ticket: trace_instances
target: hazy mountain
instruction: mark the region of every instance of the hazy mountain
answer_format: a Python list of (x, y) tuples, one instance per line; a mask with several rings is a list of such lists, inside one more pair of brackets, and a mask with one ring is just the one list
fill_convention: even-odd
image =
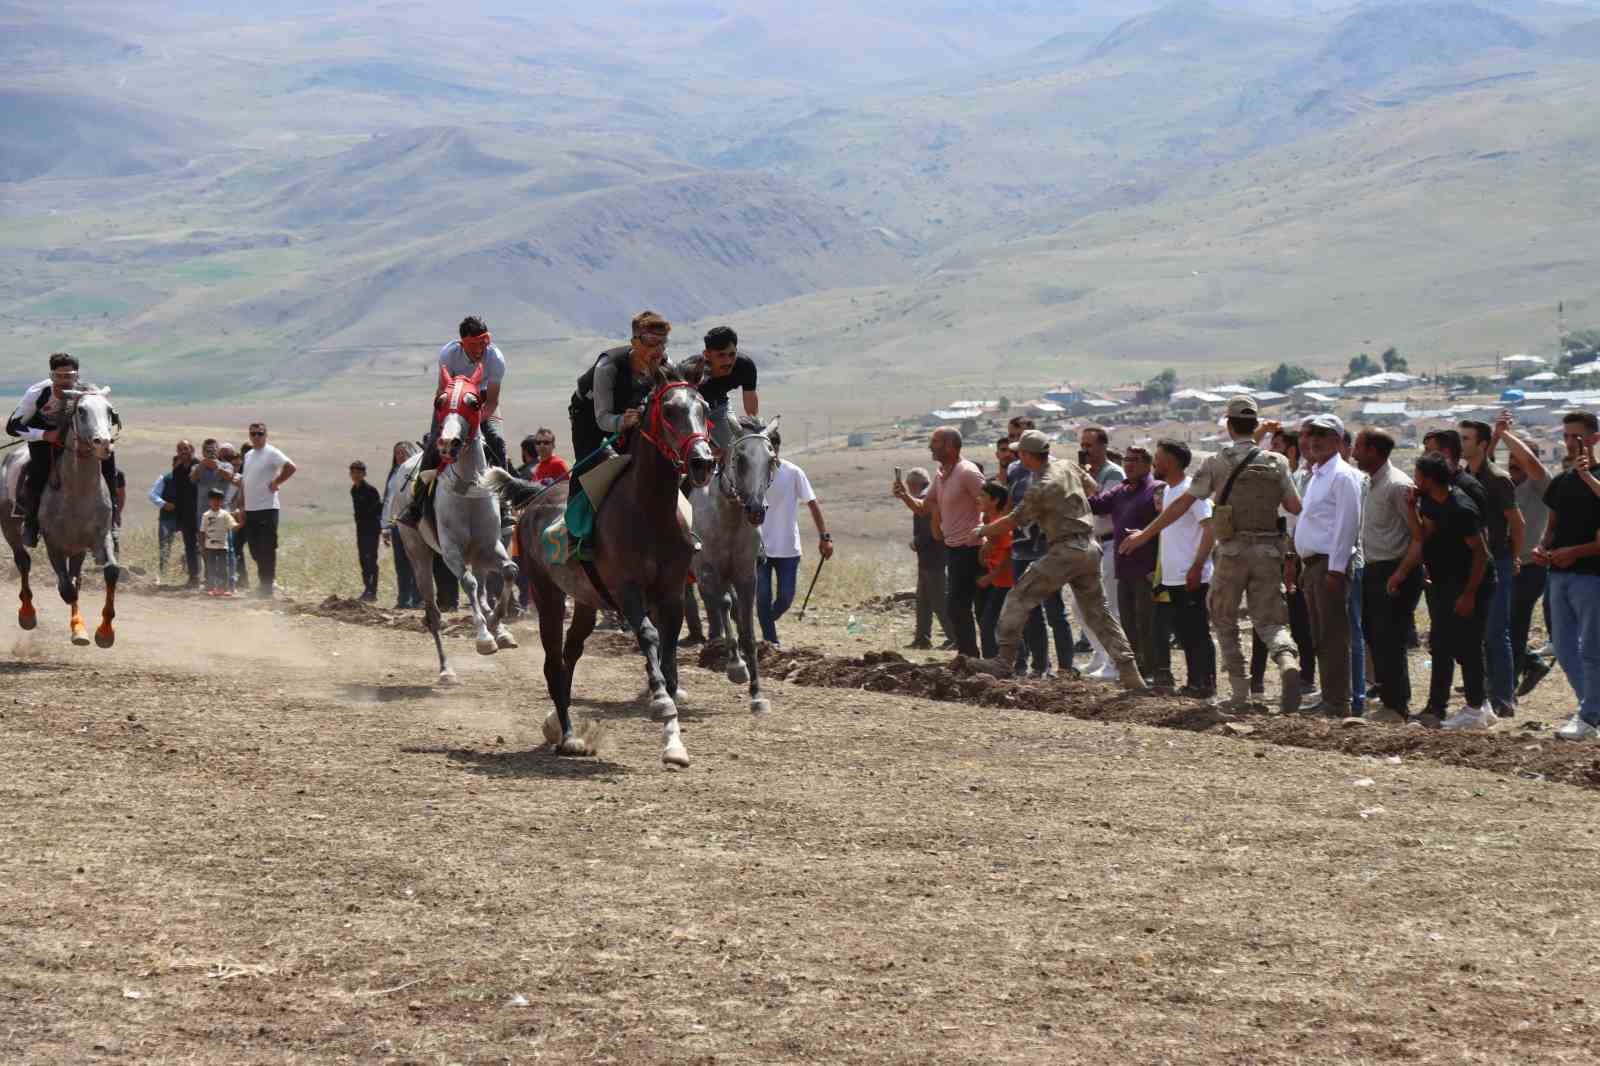
[(42, 178), (107, 178), (149, 173), (181, 166), (200, 145), (204, 131), (198, 123), (128, 104), (84, 94), (0, 87), (0, 125), (6, 132), (0, 143), (0, 182), (19, 182)]

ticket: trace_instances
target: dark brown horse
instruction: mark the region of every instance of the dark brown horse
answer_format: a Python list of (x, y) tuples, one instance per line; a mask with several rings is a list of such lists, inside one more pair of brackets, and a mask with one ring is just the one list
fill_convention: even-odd
[[(540, 536), (563, 512), (568, 497), (565, 484), (549, 490), (496, 470), (483, 478), (511, 507), (529, 506), (516, 525), (520, 563), (529, 575), (529, 587), (538, 612), (547, 686), (555, 708), (544, 724), (545, 737), (564, 754), (589, 754), (592, 746), (574, 733), (570, 712), (572, 675), (600, 608), (616, 606), (635, 632), (646, 666), (652, 720), (664, 721), (662, 759), (668, 766), (685, 767), (690, 762), (679, 731), (677, 641), (684, 611), (683, 593), (694, 551), (679, 522), (680, 481), (685, 477), (696, 487), (708, 483), (715, 465), (707, 434), (707, 405), (692, 386), (663, 374), (645, 405), (646, 415), (631, 435), (631, 464), (615, 482), (596, 516), (592, 568), (572, 560), (556, 567), (547, 563)], [(562, 637), (567, 595), (575, 599), (572, 623)]]

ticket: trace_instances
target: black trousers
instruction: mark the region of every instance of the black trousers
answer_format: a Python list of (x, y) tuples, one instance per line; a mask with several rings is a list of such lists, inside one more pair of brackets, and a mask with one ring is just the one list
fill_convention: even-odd
[(1216, 686), (1217, 652), (1212, 640), (1207, 602), (1209, 584), (1202, 584), (1192, 591), (1185, 586), (1164, 586), (1156, 590), (1158, 595), (1165, 594), (1167, 602), (1156, 601), (1153, 649), (1155, 672), (1167, 680), (1171, 680), (1169, 634), (1176, 635), (1185, 655), (1187, 683), (1191, 686), (1214, 690)]
[(356, 536), (359, 562), (363, 584), (363, 594), (369, 597), (375, 597), (378, 589), (379, 575), (378, 553), (381, 527), (375, 523), (369, 526), (357, 526)]
[(456, 610), (459, 606), (459, 581), (442, 559), (435, 555), (432, 568), (434, 581), (436, 605), (442, 610)]
[(1371, 647), (1375, 680), (1382, 704), (1390, 710), (1408, 714), (1412, 694), (1408, 663), (1408, 638), (1417, 606), (1423, 594), (1424, 576), (1420, 566), (1407, 576), (1398, 595), (1390, 596), (1386, 585), (1400, 564), (1400, 560), (1365, 563), (1362, 582), (1362, 622), (1364, 638)]
[(1494, 588), (1493, 571), (1489, 568), (1479, 589), (1472, 614), (1465, 618), (1455, 613), (1455, 604), (1465, 588), (1464, 581), (1446, 582), (1436, 579), (1427, 588), (1426, 596), (1430, 618), (1429, 646), (1432, 662), (1428, 707), (1436, 713), (1445, 714), (1450, 709), (1456, 663), (1460, 664), (1467, 705), (1475, 707), (1482, 706), (1486, 698), (1486, 665), (1484, 645), (1484, 628)]
[(978, 546), (964, 547), (947, 547), (946, 599), (949, 624), (961, 654), (971, 657), (980, 656), (976, 610), (977, 580), (982, 572)]
[(247, 510), (245, 528), (246, 542), (257, 569), (257, 589), (259, 596), (270, 597), (274, 589), (276, 569), (276, 554), (278, 543), (279, 509)]
[(1513, 583), (1512, 600), (1511, 632), (1514, 661), (1514, 677), (1520, 677), (1529, 660), (1528, 645), (1533, 613), (1544, 597), (1548, 575), (1547, 568), (1530, 562), (1524, 562)]
[(198, 584), (201, 576), (201, 553), (197, 515), (179, 517), (179, 526), (183, 541), (185, 566), (188, 582), (191, 586)]
[(396, 606), (400, 608), (411, 608), (421, 606), (420, 595), (410, 560), (399, 537), (393, 536), (391, 541), (395, 568), (397, 589), (397, 599)]

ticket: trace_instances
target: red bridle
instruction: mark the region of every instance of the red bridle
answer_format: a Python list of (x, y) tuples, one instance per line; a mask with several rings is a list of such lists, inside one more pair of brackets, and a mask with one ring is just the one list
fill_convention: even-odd
[(680, 475), (686, 472), (690, 448), (698, 441), (710, 442), (709, 434), (693, 433), (680, 437), (670, 424), (665, 421), (662, 408), (665, 395), (677, 389), (694, 389), (688, 382), (670, 382), (655, 391), (643, 423), (640, 427), (640, 435), (651, 443), (673, 465)]

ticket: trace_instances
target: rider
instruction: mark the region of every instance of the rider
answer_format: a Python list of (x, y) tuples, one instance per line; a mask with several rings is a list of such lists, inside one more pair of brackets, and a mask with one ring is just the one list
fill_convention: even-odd
[(745, 415), (758, 416), (760, 404), (757, 388), (757, 367), (751, 358), (738, 353), (738, 336), (732, 328), (718, 325), (705, 335), (703, 353), (687, 358), (678, 368), (684, 379), (696, 385), (709, 407), (709, 418), (714, 433), (727, 422), (730, 394), (736, 389), (742, 390), (742, 401)]
[(632, 343), (604, 351), (579, 379), (569, 407), (576, 473), (582, 473), (593, 467), (595, 455), (601, 448), (607, 435), (623, 433), (635, 427), (642, 417), (644, 404), (655, 385), (664, 362), (671, 325), (664, 317), (647, 309), (632, 318)]
[[(19, 502), (25, 507), (23, 534), (24, 544), (30, 548), (37, 546), (39, 510), (43, 493), (52, 465), (54, 449), (60, 445), (62, 433), (57, 421), (60, 404), (54, 403), (60, 392), (73, 388), (78, 384), (79, 360), (64, 351), (49, 356), (49, 377), (29, 387), (6, 424), (7, 434), (28, 441), (29, 461), (26, 467), (25, 489)], [(115, 502), (117, 473), (114, 452), (102, 462), (102, 469), (111, 497)]]
[[(461, 321), (458, 331), (460, 339), (444, 346), (439, 353), (438, 367), (453, 377), (468, 375), (481, 366), (483, 371), (479, 386), (481, 401), (480, 429), (488, 463), (507, 470), (506, 446), (499, 429), (499, 417), (497, 413), (506, 366), (505, 356), (494, 343), (484, 320), (476, 316), (468, 316)], [(440, 411), (435, 407), (428, 432), (424, 438), (426, 447), (409, 505), (395, 520), (414, 528), (421, 519), (423, 504), (440, 462), (436, 441)]]

